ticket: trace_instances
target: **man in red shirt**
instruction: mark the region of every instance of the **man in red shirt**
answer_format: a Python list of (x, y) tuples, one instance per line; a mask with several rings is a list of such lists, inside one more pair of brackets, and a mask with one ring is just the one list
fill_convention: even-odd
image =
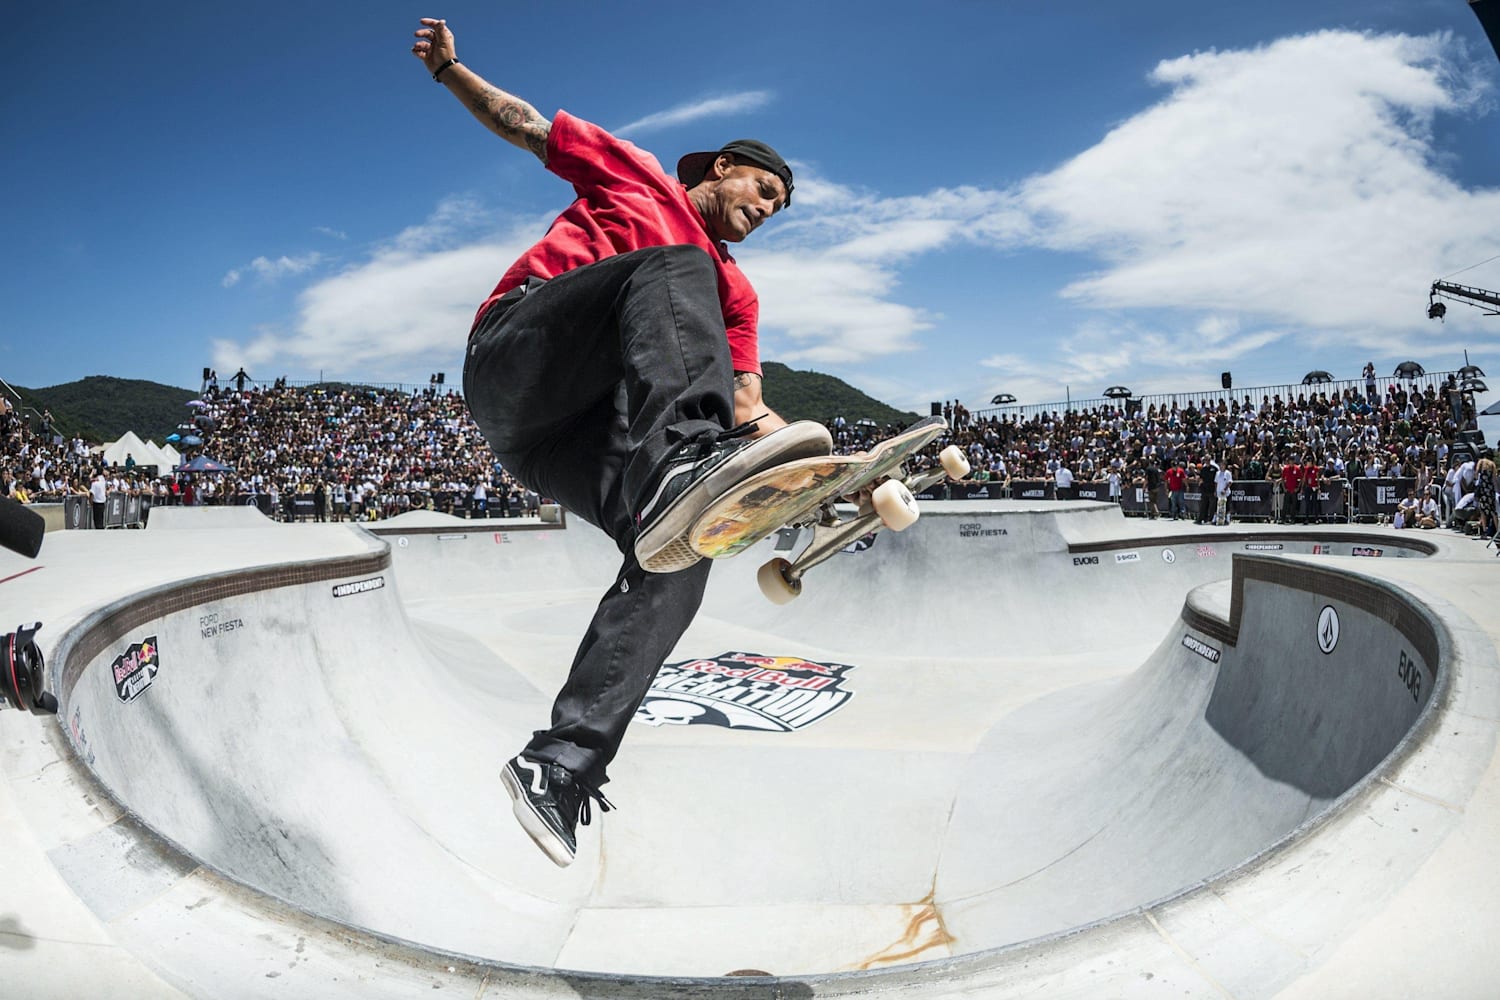
[(758, 298), (728, 251), (791, 201), (793, 173), (773, 148), (756, 140), (738, 140), (717, 151), (684, 156), (670, 177), (653, 156), (564, 111), (549, 121), (526, 102), (493, 86), (457, 60), (453, 34), (442, 20), (422, 18), (411, 52), (491, 132), (536, 156), (553, 173), (572, 184), (576, 197), (543, 237), (509, 268), (480, 308), (470, 331), (463, 389), (473, 417), (501, 464), (515, 479), (605, 531), (622, 550), (624, 565), (596, 611), (553, 707), (551, 724), (504, 766), (501, 777), (522, 827), (555, 863), (567, 866), (576, 855), (576, 826), (591, 822), (590, 800), (612, 807), (599, 791), (627, 728), (658, 669), (691, 621), (701, 601), (710, 565), (689, 548), (683, 536), (704, 506), (742, 478), (788, 459), (831, 452), (829, 431), (813, 421), (788, 424), (763, 404), (757, 341)]
[(1171, 518), (1175, 520), (1180, 519), (1186, 514), (1185, 499), (1185, 489), (1187, 481), (1187, 472), (1180, 462), (1175, 462), (1165, 472), (1164, 476), (1166, 485), (1169, 492), (1169, 511)]
[(1302, 523), (1310, 523), (1318, 519), (1318, 489), (1320, 469), (1312, 456), (1308, 455), (1304, 459), (1300, 479), (1300, 519)]
[(1296, 503), (1302, 479), (1302, 468), (1293, 460), (1289, 460), (1282, 466), (1281, 475), (1283, 490), (1283, 505), (1279, 519), (1284, 523), (1288, 523), (1293, 519), (1289, 508)]

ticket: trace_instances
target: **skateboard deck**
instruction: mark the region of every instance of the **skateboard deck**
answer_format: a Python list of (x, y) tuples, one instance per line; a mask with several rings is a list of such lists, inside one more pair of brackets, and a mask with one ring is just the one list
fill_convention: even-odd
[(908, 458), (947, 431), (947, 422), (941, 417), (929, 417), (860, 455), (835, 455), (793, 460), (750, 477), (711, 503), (690, 528), (687, 541), (700, 555), (716, 559), (733, 557), (783, 527), (811, 523), (825, 504), (854, 493), (899, 469)]

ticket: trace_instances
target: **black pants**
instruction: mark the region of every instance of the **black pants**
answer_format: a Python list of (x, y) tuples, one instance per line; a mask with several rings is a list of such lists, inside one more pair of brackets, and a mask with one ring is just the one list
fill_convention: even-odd
[(607, 781), (605, 770), (657, 671), (697, 613), (711, 566), (707, 560), (677, 574), (644, 573), (633, 556), (634, 512), (654, 487), (659, 467), (676, 444), (728, 428), (733, 420), (732, 374), (714, 266), (704, 250), (690, 246), (668, 246), (619, 255), (516, 290), (490, 307), (470, 340), (463, 387), (473, 418), (505, 469), (529, 489), (554, 500), (607, 533), (623, 551), (623, 566), (599, 605), (554, 704), (550, 728), (536, 733), (524, 751), (532, 758), (560, 764), (596, 785)]

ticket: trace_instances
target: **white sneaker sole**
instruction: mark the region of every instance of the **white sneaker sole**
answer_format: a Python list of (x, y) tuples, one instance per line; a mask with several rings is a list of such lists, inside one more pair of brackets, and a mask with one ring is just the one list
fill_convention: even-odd
[(538, 847), (559, 867), (568, 867), (576, 857), (552, 830), (531, 805), (525, 790), (519, 786), (507, 763), (501, 770), (501, 779), (506, 791), (513, 801), (513, 812), (523, 829)]
[(738, 483), (768, 468), (801, 458), (826, 455), (832, 452), (832, 438), (826, 427), (814, 421), (797, 421), (752, 442), (728, 457), (723, 463), (677, 498), (637, 539), (634, 546), (636, 558), (644, 571), (656, 573), (676, 572), (696, 564), (702, 557), (687, 541), (686, 534), (707, 506)]

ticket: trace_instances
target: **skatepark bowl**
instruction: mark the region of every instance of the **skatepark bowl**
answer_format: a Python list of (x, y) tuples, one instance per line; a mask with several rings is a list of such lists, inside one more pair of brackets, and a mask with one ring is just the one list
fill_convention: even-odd
[(146, 531), (52, 532), (37, 562), (0, 555), (0, 597), (9, 618), (45, 623), (38, 637), (61, 709), (56, 719), (0, 711), (0, 992), (7, 996), (402, 997), (455, 989), (463, 997), (1174, 997), (1483, 996), (1500, 980), (1495, 719), (1500, 718), (1494, 550), (1454, 533), (1363, 526), (1209, 526), (1127, 519), (1105, 503), (928, 503), (917, 525), (840, 554), (808, 574), (802, 597), (778, 608), (755, 589), (759, 563), (807, 540), (785, 534), (715, 568), (701, 613), (658, 675), (610, 772), (614, 810), (581, 829), (577, 862), (558, 870), (520, 832), (498, 768), (542, 725), (588, 619), (619, 565), (611, 542), (575, 518), (472, 522), (422, 512), (368, 525), (275, 525), (249, 509), (161, 509)]

